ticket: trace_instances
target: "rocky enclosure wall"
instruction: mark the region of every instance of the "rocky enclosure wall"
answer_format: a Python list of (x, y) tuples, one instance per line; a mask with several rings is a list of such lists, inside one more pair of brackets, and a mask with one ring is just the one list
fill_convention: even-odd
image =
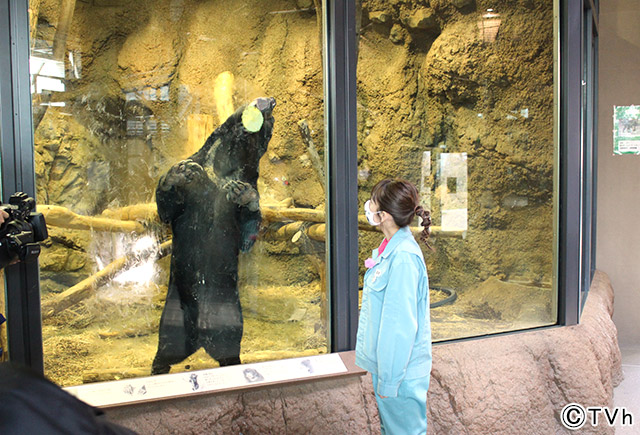
[[(432, 376), (428, 399), (429, 434), (455, 433), (492, 434), (496, 433), (529, 434), (571, 433), (560, 424), (559, 413), (566, 404), (574, 402), (587, 406), (612, 406), (613, 389), (622, 379), (621, 361), (616, 328), (612, 321), (614, 293), (608, 278), (603, 272), (597, 272), (579, 325), (443, 345), (434, 346)], [(369, 376), (325, 380), (284, 387), (276, 387), (236, 394), (212, 395), (108, 410), (110, 418), (143, 434), (194, 433), (378, 433), (379, 425), (377, 410)], [(581, 433), (614, 434), (614, 429), (601, 425), (594, 428), (587, 423)]]

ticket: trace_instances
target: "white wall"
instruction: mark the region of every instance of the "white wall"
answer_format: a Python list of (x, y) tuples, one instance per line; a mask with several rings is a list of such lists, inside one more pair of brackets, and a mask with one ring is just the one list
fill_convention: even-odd
[(617, 327), (621, 346), (640, 346), (640, 156), (613, 156), (613, 105), (640, 105), (640, 0), (601, 0), (599, 20), (599, 127), (598, 139), (599, 143), (598, 158), (597, 268), (609, 274), (615, 292), (614, 321)]

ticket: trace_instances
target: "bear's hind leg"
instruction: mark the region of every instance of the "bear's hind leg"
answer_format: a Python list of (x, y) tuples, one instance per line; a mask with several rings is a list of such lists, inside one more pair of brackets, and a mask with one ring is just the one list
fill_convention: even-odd
[(186, 321), (184, 312), (181, 306), (178, 294), (174, 287), (170, 285), (160, 323), (159, 331), (158, 348), (152, 366), (151, 374), (153, 375), (169, 373), (172, 365), (182, 361), (195, 352), (196, 348), (197, 332), (193, 324), (189, 327), (190, 322)]
[(241, 361), (239, 356), (235, 357), (223, 358), (218, 359), (218, 361), (221, 367), (223, 366), (236, 365), (240, 365)]
[[(198, 329), (199, 343), (211, 357), (218, 361), (221, 366), (237, 364), (241, 364), (240, 354), (243, 331), (243, 323), (241, 307), (239, 301), (229, 302), (219, 302), (209, 295), (202, 295), (198, 323)], [(231, 288), (226, 294), (237, 294), (237, 290)]]
[(221, 331), (216, 333), (209, 332), (209, 334), (200, 331), (201, 340), (203, 347), (207, 353), (218, 362), (220, 366), (238, 365), (241, 364), (240, 353), (240, 347), (242, 336), (242, 329), (234, 328), (225, 328)]

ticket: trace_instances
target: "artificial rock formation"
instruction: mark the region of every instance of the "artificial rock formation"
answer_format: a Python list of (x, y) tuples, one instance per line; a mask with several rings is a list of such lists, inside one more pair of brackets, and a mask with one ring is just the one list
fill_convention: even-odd
[[(612, 406), (613, 388), (622, 380), (621, 359), (617, 341), (617, 331), (613, 322), (613, 291), (607, 276), (597, 271), (579, 325), (439, 346), (434, 347), (432, 376), (428, 399), (429, 414), (432, 434), (455, 433), (486, 434), (502, 433), (519, 434), (536, 434), (565, 433), (559, 418), (562, 407), (573, 402), (588, 406)], [(587, 423), (580, 433), (613, 434), (615, 430), (602, 423), (596, 428)]]
[[(428, 400), (429, 434), (528, 434), (572, 433), (561, 425), (559, 415), (564, 405), (574, 402), (587, 406), (612, 406), (613, 388), (622, 380), (621, 361), (616, 328), (612, 321), (613, 307), (613, 291), (607, 276), (597, 271), (579, 325), (435, 346), (433, 352), (433, 368)], [(111, 409), (108, 413), (112, 419), (143, 434), (196, 433), (379, 433), (379, 423), (370, 377), (352, 377), (314, 381), (291, 386), (274, 387), (240, 393), (212, 395)], [(580, 433), (614, 434), (614, 429), (603, 423), (594, 428), (587, 422)]]

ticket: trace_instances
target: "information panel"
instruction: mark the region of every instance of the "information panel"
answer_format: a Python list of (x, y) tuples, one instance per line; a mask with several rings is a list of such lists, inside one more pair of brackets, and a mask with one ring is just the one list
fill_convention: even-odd
[(613, 134), (614, 154), (616, 155), (631, 154), (640, 155), (640, 106), (631, 105), (633, 106), (614, 106), (614, 125)]
[(65, 388), (65, 390), (90, 405), (101, 407), (179, 397), (201, 393), (242, 389), (253, 385), (279, 383), (332, 375), (347, 372), (347, 368), (338, 353), (283, 360), (232, 366), (189, 372), (81, 385)]

